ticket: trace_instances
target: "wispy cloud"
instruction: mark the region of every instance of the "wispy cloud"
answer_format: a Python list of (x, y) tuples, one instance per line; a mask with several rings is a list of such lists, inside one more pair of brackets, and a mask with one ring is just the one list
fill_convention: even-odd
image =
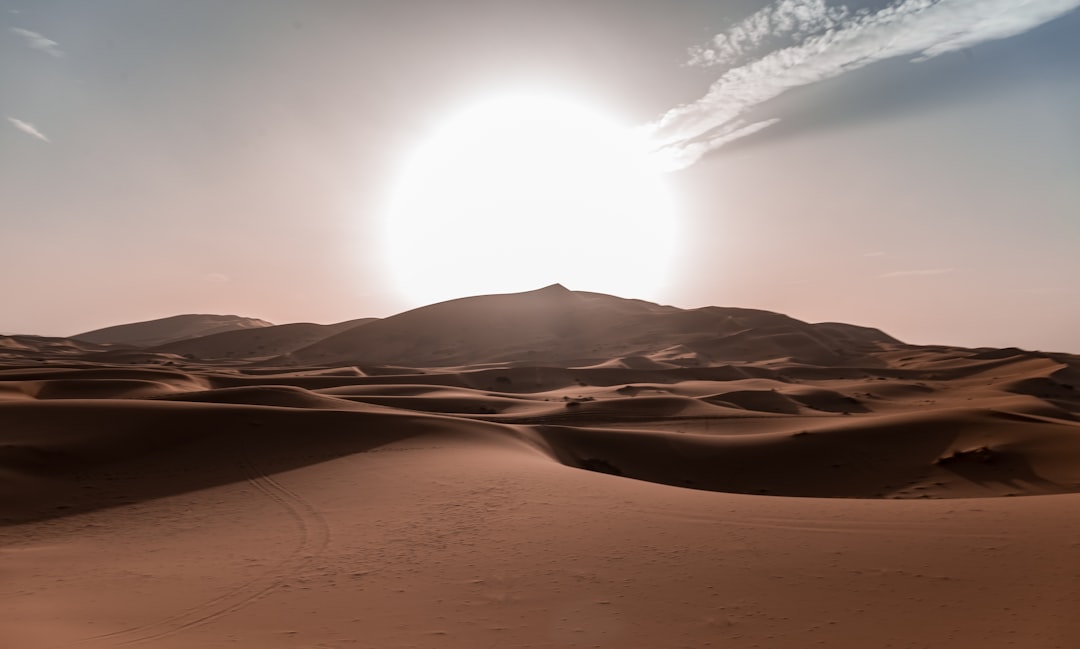
[(47, 143), (51, 140), (33, 125), (33, 124), (10, 116), (6, 116), (6, 119), (17, 129), (29, 135)]
[(59, 58), (64, 56), (64, 52), (59, 48), (59, 43), (44, 36), (40, 33), (25, 29), (11, 26), (10, 31), (24, 38), (27, 44), (32, 48), (46, 53), (54, 57)]
[(877, 276), (880, 278), (895, 278), (910, 277), (933, 276), (946, 274), (955, 272), (956, 268), (939, 268), (935, 269), (922, 269), (894, 271)]
[(730, 64), (770, 43), (776, 44), (781, 38), (805, 38), (813, 34), (842, 26), (843, 21), (849, 18), (851, 12), (843, 5), (828, 7), (823, 0), (781, 0), (760, 10), (723, 33), (714, 37), (709, 45), (690, 47), (690, 65), (712, 66)]
[[(986, 41), (1015, 36), (1080, 7), (1080, 0), (902, 0), (878, 11), (851, 10), (843, 6), (827, 6), (823, 0), (779, 0), (704, 45), (690, 49), (691, 65), (726, 66), (726, 70), (701, 99), (671, 110), (648, 128), (655, 147), (669, 169), (688, 167), (708, 151), (773, 124), (775, 119), (744, 127), (739, 120), (749, 110), (789, 90), (835, 77), (881, 60), (903, 56), (923, 60)], [(731, 65), (749, 56), (750, 60), (735, 67)], [(781, 40), (793, 43), (781, 46)]]

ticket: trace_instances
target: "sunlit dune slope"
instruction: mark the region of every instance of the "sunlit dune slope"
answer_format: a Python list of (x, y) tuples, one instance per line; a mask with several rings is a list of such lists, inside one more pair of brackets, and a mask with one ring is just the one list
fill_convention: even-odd
[[(36, 337), (4, 338), (8, 366), (40, 358), (42, 365), (0, 370), (0, 469), (8, 479), (63, 489), (71, 470), (92, 477), (95, 466), (147, 459), (163, 449), (233, 442), (238, 434), (254, 449), (245, 431), (251, 416), (304, 459), (313, 444), (332, 456), (347, 455), (366, 443), (367, 429), (403, 431), (407, 421), (460, 432), (478, 430), (524, 443), (556, 463), (613, 475), (702, 490), (754, 494), (858, 498), (943, 498), (1060, 493), (1080, 490), (1078, 431), (1080, 364), (1074, 356), (1023, 351), (905, 345), (877, 330), (839, 323), (809, 324), (770, 312), (716, 307), (688, 310), (553, 286), (533, 292), (458, 299), (379, 320), (366, 319), (326, 326), (298, 324), (221, 332), (143, 350)], [(55, 502), (45, 498), (33, 515), (48, 516)], [(328, 430), (336, 431), (329, 447), (319, 441)]]
[(106, 344), (119, 344), (145, 347), (164, 344), (173, 341), (241, 329), (249, 329), (273, 326), (270, 323), (262, 320), (232, 315), (187, 314), (141, 322), (118, 325), (73, 335), (72, 339), (88, 342)]
[(263, 327), (213, 334), (148, 349), (26, 336), (0, 338), (0, 606), (0, 644), (21, 649), (236, 646), (240, 649), (323, 647), (567, 648), (768, 647), (776, 649), (971, 646), (993, 649), (1070, 647), (1080, 631), (1075, 614), (1080, 492), (1080, 357), (1020, 350), (906, 345), (876, 330), (836, 323), (814, 325), (762, 311), (713, 307), (687, 310), (554, 287), (528, 293), (461, 299), (371, 322)]
[[(701, 490), (754, 494), (858, 498), (942, 498), (1060, 493), (1080, 490), (1080, 398), (1075, 357), (1010, 350), (976, 350), (902, 345), (875, 331), (841, 325), (827, 325), (857, 339), (860, 365), (811, 365), (774, 356), (781, 343), (756, 347), (763, 359), (697, 367), (619, 361), (576, 368), (520, 363), (412, 370), (400, 374), (387, 365), (313, 369), (201, 364), (118, 368), (90, 365), (12, 368), (0, 371), (0, 417), (6, 424), (0, 460), (9, 479), (63, 485), (68, 471), (93, 476), (94, 466), (146, 459), (159, 452), (184, 465), (179, 449), (218, 444), (255, 449), (267, 439), (246, 429), (265, 426), (277, 444), (295, 445), (297, 465), (316, 460), (308, 452), (318, 446), (317, 457), (347, 455), (370, 442), (369, 435), (398, 434), (422, 420), (424, 429), (476, 433), (517, 441), (566, 466)], [(656, 318), (691, 320), (713, 316), (591, 294), (575, 294), (556, 287), (531, 294), (496, 296), (495, 304), (531, 305), (535, 312), (505, 316), (525, 323), (548, 305), (555, 313), (530, 331), (547, 332), (560, 325), (599, 336), (600, 325), (621, 314), (622, 339), (641, 340), (649, 336), (630, 325), (653, 327)], [(466, 325), (494, 315), (480, 297), (410, 312), (396, 329), (423, 337), (433, 312), (464, 336)], [(751, 311), (766, 327), (738, 329), (737, 339), (767, 338), (777, 323), (814, 333), (812, 325)], [(519, 339), (516, 334), (492, 341), (484, 331), (465, 341), (487, 362)], [(344, 336), (357, 337), (386, 320), (351, 327)], [(48, 515), (53, 500), (44, 500), (36, 515)], [(191, 479), (173, 484), (176, 490), (192, 489)], [(671, 324), (663, 335), (679, 335)]]

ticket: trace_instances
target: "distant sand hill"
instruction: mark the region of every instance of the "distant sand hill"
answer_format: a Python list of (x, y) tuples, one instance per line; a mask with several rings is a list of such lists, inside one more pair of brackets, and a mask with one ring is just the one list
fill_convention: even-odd
[(310, 323), (298, 323), (252, 328), (238, 329), (178, 340), (154, 347), (151, 351), (169, 354), (174, 354), (203, 359), (253, 359), (285, 355), (337, 334), (376, 320), (375, 318), (361, 318), (331, 325), (322, 325)]
[(1080, 357), (1044, 352), (908, 345), (874, 329), (838, 323), (811, 324), (767, 311), (714, 307), (687, 310), (555, 286), (525, 293), (463, 298), (376, 320), (278, 325), (232, 316), (186, 316), (109, 328), (90, 338), (0, 337), (0, 555), (4, 560), (0, 638), (13, 647), (397, 647), (780, 647), (1070, 647), (1080, 633), (1076, 615), (1080, 492)]
[(71, 337), (76, 340), (102, 344), (120, 344), (136, 346), (147, 346), (162, 345), (170, 342), (228, 331), (257, 328), (273, 326), (268, 322), (258, 319), (227, 315), (187, 314), (135, 323), (114, 326), (83, 333)]
[(714, 307), (686, 310), (594, 293), (574, 292), (557, 285), (521, 294), (470, 297), (428, 306), (345, 331), (290, 354), (288, 361), (304, 364), (386, 364), (432, 366), (470, 365), (484, 363), (582, 365), (602, 363), (622, 357), (648, 358), (656, 366), (707, 366), (716, 362), (764, 360), (778, 358), (825, 364), (841, 364), (858, 360), (880, 343), (898, 342), (878, 330), (844, 325), (812, 325), (768, 311)]

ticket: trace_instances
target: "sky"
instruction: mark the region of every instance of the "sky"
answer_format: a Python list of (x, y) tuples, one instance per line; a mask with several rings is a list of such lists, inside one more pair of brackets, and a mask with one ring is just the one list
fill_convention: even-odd
[[(668, 217), (680, 243), (661, 260), (667, 270), (650, 299), (687, 308), (710, 305), (767, 309), (812, 322), (838, 321), (877, 327), (909, 343), (1080, 351), (1080, 0), (907, 0), (839, 3), (820, 0), (647, 2), (626, 0), (170, 1), (0, 0), (0, 272), (4, 285), (0, 332), (64, 336), (109, 325), (186, 313), (234, 313), (279, 323), (385, 317), (416, 305), (395, 290), (381, 240), (391, 188), (398, 187), (408, 160), (461, 106), (516, 87), (573, 98), (635, 128), (658, 163), (678, 211)], [(640, 239), (612, 263), (611, 274), (650, 277), (657, 252)], [(555, 262), (536, 281), (587, 290)], [(535, 221), (506, 226), (526, 239), (545, 226)], [(471, 232), (472, 242), (499, 242)]]

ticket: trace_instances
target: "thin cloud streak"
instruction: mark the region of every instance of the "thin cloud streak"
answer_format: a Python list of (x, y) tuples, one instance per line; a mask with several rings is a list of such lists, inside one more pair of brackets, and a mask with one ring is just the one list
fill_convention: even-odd
[(781, 0), (713, 39), (709, 46), (690, 49), (691, 64), (708, 66), (725, 65), (780, 38), (796, 38), (796, 44), (772, 50), (745, 64), (728, 69), (700, 100), (672, 109), (646, 129), (664, 165), (672, 170), (688, 167), (706, 153), (726, 143), (759, 130), (737, 127), (740, 117), (758, 105), (775, 98), (789, 90), (829, 79), (886, 59), (902, 56), (923, 60), (980, 43), (1018, 35), (1080, 7), (1080, 0), (905, 0), (876, 12), (853, 11), (841, 6), (827, 7), (822, 0)]
[(47, 143), (52, 141), (31, 123), (6, 115), (6, 119), (17, 129), (29, 135)]
[(933, 276), (951, 273), (957, 270), (954, 268), (941, 268), (937, 269), (927, 269), (907, 270), (895, 271), (879, 275), (878, 278), (891, 278), (914, 277)]
[(44, 36), (40, 33), (25, 29), (16, 27), (11, 27), (9, 31), (24, 38), (29, 47), (46, 53), (56, 58), (60, 58), (64, 56), (64, 52), (59, 48), (59, 43)]
[[(677, 151), (670, 148), (655, 152), (654, 157), (658, 162), (657, 166), (662, 170), (675, 170), (689, 166), (682, 162), (690, 157), (695, 161), (710, 151), (741, 138), (746, 137), (771, 126), (780, 121), (777, 117), (759, 122), (747, 124), (741, 120), (735, 120), (716, 129), (703, 139), (684, 143)], [(644, 139), (648, 141), (649, 136), (647, 132)]]

